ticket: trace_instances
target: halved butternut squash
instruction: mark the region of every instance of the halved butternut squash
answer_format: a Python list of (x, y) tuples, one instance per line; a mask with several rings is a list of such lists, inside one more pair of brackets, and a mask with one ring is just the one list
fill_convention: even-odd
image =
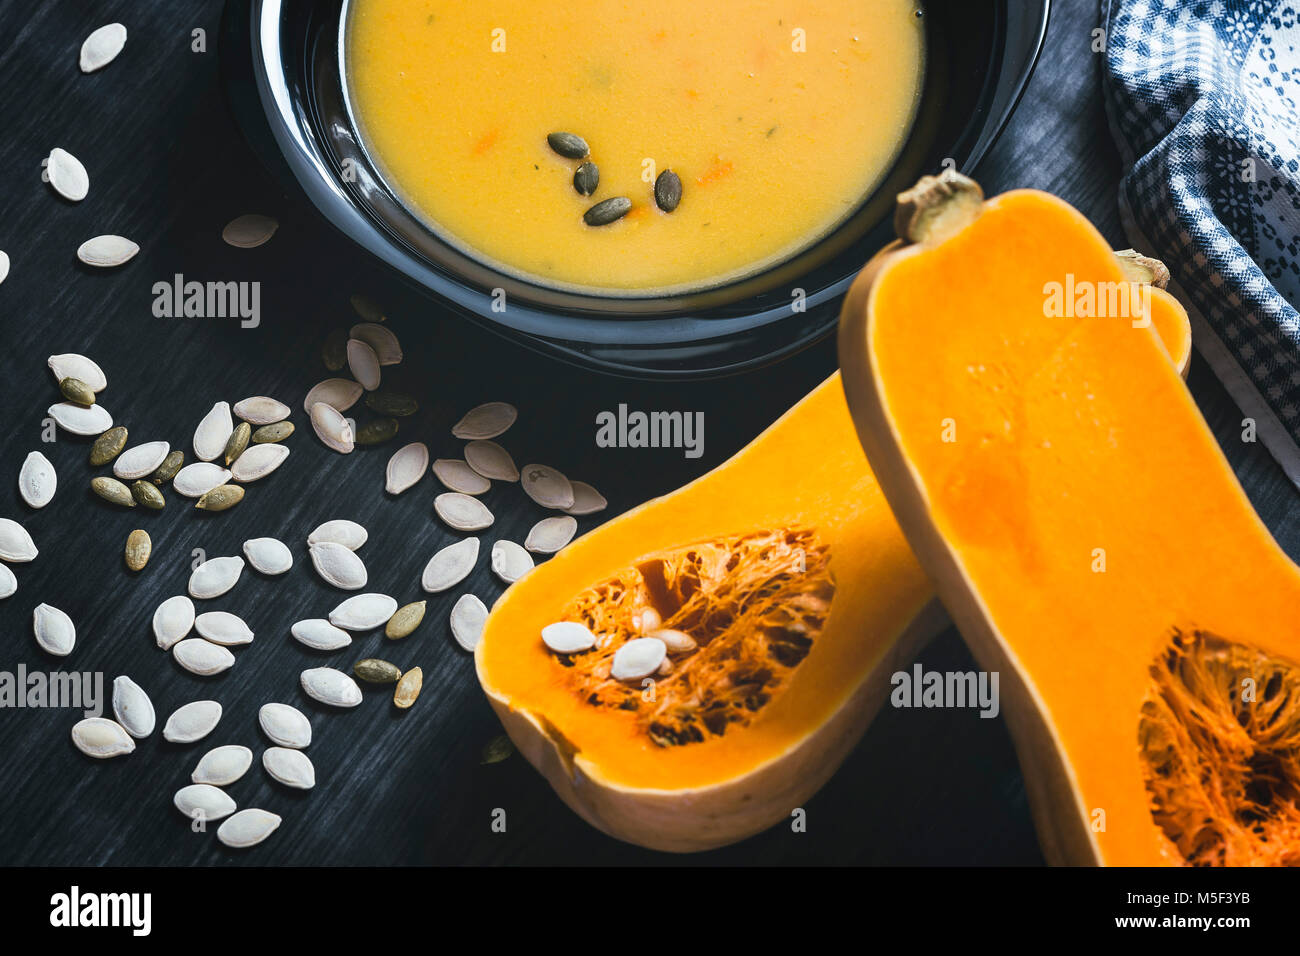
[[(1127, 278), (1096, 229), (1066, 203), (1043, 193), (1018, 190), (981, 203), (971, 183), (951, 175), (924, 200), (946, 207), (938, 229), (884, 252), (854, 285), (841, 317), (840, 356), (848, 402), (868, 458), (907, 537), (983, 667), (1000, 672), (1003, 697), (1045, 853), (1054, 862), (1146, 865), (1300, 863), (1300, 574), (1262, 525), (1158, 339), (1126, 316), (1048, 315), (1043, 302), (1053, 284), (1102, 290)], [(944, 196), (964, 193), (960, 207)]]

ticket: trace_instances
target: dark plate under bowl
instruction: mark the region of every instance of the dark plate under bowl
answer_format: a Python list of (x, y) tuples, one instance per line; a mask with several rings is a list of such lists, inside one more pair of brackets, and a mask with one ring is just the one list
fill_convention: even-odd
[[(609, 297), (551, 289), (495, 270), (441, 239), (404, 205), (367, 157), (345, 104), (340, 56), (341, 19), (346, 0), (228, 0), (223, 17), (221, 53), (224, 80), (235, 114), (252, 146), (292, 192), (305, 197), (332, 225), (444, 306), (525, 346), (582, 366), (640, 378), (702, 378), (741, 371), (774, 361), (809, 346), (835, 330), (841, 298), (865, 261), (892, 238), (893, 197), (922, 175), (952, 163), (960, 170), (972, 170), (1002, 130), (1029, 78), (1046, 29), (1050, 0), (930, 0), (925, 6), (927, 69), (916, 121), (888, 176), (849, 219), (824, 239), (780, 265), (734, 283), (686, 294), (635, 298)], [(803, 289), (805, 310), (792, 310), (792, 289)], [(496, 289), (505, 289), (507, 309), (493, 311)]]

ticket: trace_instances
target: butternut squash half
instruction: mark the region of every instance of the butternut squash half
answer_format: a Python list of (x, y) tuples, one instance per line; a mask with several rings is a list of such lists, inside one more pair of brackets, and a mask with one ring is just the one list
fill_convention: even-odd
[(1300, 573), (1262, 525), (1156, 336), (1126, 315), (1045, 314), (1045, 300), (1059, 285), (1106, 290), (1127, 277), (1099, 234), (1075, 209), (1043, 192), (1015, 191), (985, 202), (969, 179), (951, 176), (921, 184), (912, 200), (929, 210), (927, 223), (876, 260), (852, 289), (841, 318), (840, 357), (850, 409), (873, 469), (912, 546), (983, 667), (997, 671), (1043, 848), (1053, 863), (1120, 864), (1300, 864)]

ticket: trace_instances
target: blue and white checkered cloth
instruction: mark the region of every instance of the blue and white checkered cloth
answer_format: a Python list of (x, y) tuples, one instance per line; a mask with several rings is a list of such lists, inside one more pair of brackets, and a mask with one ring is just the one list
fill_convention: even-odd
[(1167, 262), (1184, 302), (1192, 306), (1195, 344), (1248, 416), (1256, 419), (1256, 431), (1295, 482), (1300, 485), (1300, 298), (1300, 0), (1102, 0), (1105, 51), (1104, 89), (1111, 125), (1127, 169), (1120, 186), (1120, 205), (1131, 243)]

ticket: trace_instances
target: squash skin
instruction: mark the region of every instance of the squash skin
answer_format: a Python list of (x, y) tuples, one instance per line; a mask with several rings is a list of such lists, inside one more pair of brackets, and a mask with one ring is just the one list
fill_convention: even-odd
[[(1065, 745), (1048, 701), (1044, 700), (1016, 648), (1023, 635), (1002, 633), (994, 623), (994, 610), (984, 601), (979, 580), (967, 569), (957, 544), (948, 540), (936, 520), (920, 465), (905, 452), (905, 436), (889, 409), (889, 385), (885, 384), (872, 328), (883, 278), (910, 256), (923, 255), (928, 247), (896, 245), (877, 258), (850, 291), (841, 319), (839, 347), (845, 386), (857, 431), (888, 500), (949, 611), (983, 668), (1002, 672), (1003, 703), (1024, 772), (1036, 825), (1048, 862), (1073, 865), (1122, 864), (1167, 865), (1183, 862), (1152, 818), (1144, 794), (1107, 807), (1136, 836), (1120, 842), (1118, 837), (1092, 832), (1088, 804), (1072, 761), (1080, 756)], [(1257, 562), (1269, 588), (1300, 596), (1300, 572), (1283, 557), (1238, 488), (1222, 502), (1225, 512), (1240, 517), (1237, 562)], [(1139, 776), (1137, 749), (1138, 700), (1099, 700), (1096, 707), (1132, 709), (1132, 724), (1127, 732), (1105, 737), (1126, 780)], [(1070, 208), (1080, 236), (1090, 232), (1095, 238), (1094, 252), (1104, 243), (1082, 216)], [(1115, 667), (1148, 667), (1144, 648), (1116, 663)], [(1220, 452), (1216, 465), (1236, 484)], [(1179, 414), (1196, 414), (1189, 396)], [(1040, 200), (1070, 209), (1052, 197), (1034, 193)], [(1192, 475), (1165, 475), (1166, 480), (1189, 481)], [(1176, 362), (1190, 350), (1170, 348)], [(1285, 628), (1279, 628), (1277, 644), (1286, 645)], [(989, 206), (1021, 194), (1010, 193), (985, 205)], [(1214, 455), (1206, 454), (1204, 462), (1214, 468)]]
[[(833, 375), (729, 461), (681, 489), (633, 509), (590, 532), (510, 587), (495, 605), (475, 654), (477, 678), (517, 750), (542, 773), (560, 798), (583, 819), (612, 837), (660, 851), (695, 852), (730, 844), (786, 820), (832, 776), (889, 694), (891, 674), (903, 668), (949, 622), (881, 498), (852, 432), (838, 375)], [(625, 567), (636, 563), (641, 529), (680, 514), (727, 509), (753, 468), (765, 474), (766, 456), (823, 447), (822, 439), (837, 446), (825, 450), (838, 476), (826, 491), (811, 478), (805, 492), (811, 508), (824, 508), (826, 524), (854, 538), (853, 547), (878, 553), (882, 577), (873, 587), (890, 597), (882, 626), (835, 618), (837, 607), (853, 608), (855, 598), (841, 598), (840, 591), (873, 586), (858, 579), (840, 580), (829, 623), (783, 696), (824, 694), (824, 718), (798, 723), (793, 739), (744, 769), (701, 784), (683, 784), (667, 762), (660, 777), (629, 784), (579, 748), (537, 703), (520, 700), (493, 649), (541, 640), (536, 630), (569, 599), (570, 580), (591, 586), (619, 568), (585, 564), (595, 555), (619, 557)], [(835, 654), (834, 642), (862, 641), (861, 672), (842, 676), (828, 687), (796, 682), (818, 653)], [(755, 520), (760, 524), (782, 509), (779, 488)], [(728, 737), (754, 733), (753, 727), (728, 731)], [(881, 538), (858, 541), (864, 530)], [(727, 527), (733, 533), (751, 529)]]

